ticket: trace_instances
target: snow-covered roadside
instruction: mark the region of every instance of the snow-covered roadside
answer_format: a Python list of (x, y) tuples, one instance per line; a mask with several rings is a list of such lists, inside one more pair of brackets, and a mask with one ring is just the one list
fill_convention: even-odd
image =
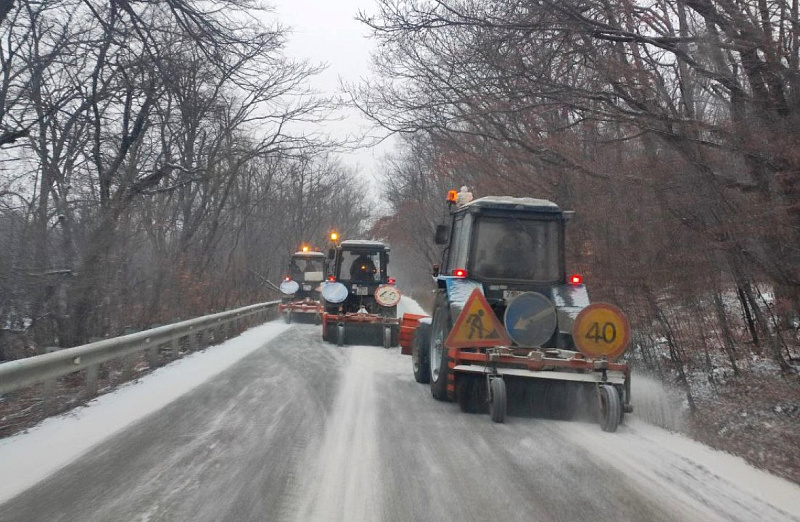
[(97, 444), (149, 414), (163, 407), (231, 366), (289, 328), (285, 323), (275, 321), (251, 329), (233, 339), (188, 356), (156, 370), (136, 381), (127, 383), (116, 390), (92, 401), (85, 407), (75, 409), (60, 416), (49, 418), (28, 431), (0, 441), (0, 504), (40, 481), (71, 462)]
[(402, 315), (406, 313), (425, 315), (428, 315), (418, 303), (414, 300), (409, 297), (402, 296), (400, 301), (397, 307), (397, 314), (398, 318), (402, 318)]
[(683, 435), (671, 432), (632, 417), (615, 434), (603, 433), (596, 425), (578, 422), (558, 423), (559, 433), (566, 441), (589, 451), (591, 455), (607, 461), (608, 465), (629, 476), (638, 478), (642, 488), (652, 490), (666, 499), (690, 498), (709, 508), (723, 520), (797, 520), (800, 515), (800, 486), (784, 479), (753, 467), (740, 457), (716, 450)]

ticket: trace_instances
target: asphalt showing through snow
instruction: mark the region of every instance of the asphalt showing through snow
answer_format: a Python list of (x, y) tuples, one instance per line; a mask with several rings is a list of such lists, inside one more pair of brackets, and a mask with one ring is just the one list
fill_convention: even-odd
[[(770, 503), (758, 490), (771, 485), (744, 480), (737, 468), (720, 467), (700, 446), (634, 420), (614, 434), (603, 433), (595, 424), (512, 417), (504, 425), (493, 424), (486, 415), (466, 415), (455, 404), (433, 401), (427, 386), (414, 383), (409, 357), (378, 347), (337, 347), (322, 343), (318, 327), (298, 324), (208, 382), (104, 442), (73, 463), (0, 506), (0, 521), (486, 521), (591, 521), (800, 520), (796, 511)], [(763, 474), (791, 494), (795, 487)]]

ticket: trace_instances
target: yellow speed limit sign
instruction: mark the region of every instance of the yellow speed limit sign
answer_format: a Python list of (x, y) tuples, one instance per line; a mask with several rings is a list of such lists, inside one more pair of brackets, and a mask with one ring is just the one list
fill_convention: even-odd
[(575, 319), (572, 330), (573, 338), (576, 346), (581, 353), (590, 358), (597, 358), (603, 356), (610, 360), (614, 360), (623, 354), (627, 347), (630, 337), (630, 328), (627, 320), (621, 310), (613, 305), (605, 303), (596, 303), (590, 305), (582, 310)]

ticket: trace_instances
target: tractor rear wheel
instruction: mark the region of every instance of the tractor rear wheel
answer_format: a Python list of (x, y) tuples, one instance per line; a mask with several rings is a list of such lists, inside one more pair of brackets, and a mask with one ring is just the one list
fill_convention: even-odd
[(450, 330), (450, 314), (447, 306), (441, 306), (436, 309), (433, 319), (429, 344), (429, 353), (430, 383), (432, 395), (436, 400), (447, 401), (447, 385), (449, 370), (447, 349), (443, 344)]
[(387, 349), (391, 348), (392, 344), (392, 332), (391, 327), (384, 327), (383, 330), (383, 346), (386, 350)]

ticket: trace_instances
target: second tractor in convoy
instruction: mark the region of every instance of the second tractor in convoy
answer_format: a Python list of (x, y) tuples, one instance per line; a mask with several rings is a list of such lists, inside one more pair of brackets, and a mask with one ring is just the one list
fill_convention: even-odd
[(326, 341), (340, 345), (358, 343), (382, 345), (387, 348), (397, 345), (399, 322), (397, 318), (397, 307), (401, 296), (388, 272), (390, 247), (382, 241), (347, 240), (335, 243), (328, 255), (328, 278), (322, 289), (324, 311), (322, 315), (323, 337)]
[(464, 412), (488, 411), (493, 421), (504, 422), (508, 410), (569, 418), (580, 412), (596, 412), (603, 430), (614, 432), (626, 413), (632, 411), (628, 363), (618, 360), (627, 347), (630, 332), (626, 319), (616, 307), (603, 303), (591, 304), (581, 276), (566, 274), (564, 228), (571, 215), (550, 201), (530, 198), (486, 197), (470, 201), (451, 191), (448, 197), (451, 206), (450, 223), (436, 228), (436, 243), (445, 245), (441, 265), (434, 265), (436, 296), (432, 317), (403, 316), (401, 339), (404, 353), (411, 353), (415, 380), (429, 384), (435, 400), (456, 400)]

